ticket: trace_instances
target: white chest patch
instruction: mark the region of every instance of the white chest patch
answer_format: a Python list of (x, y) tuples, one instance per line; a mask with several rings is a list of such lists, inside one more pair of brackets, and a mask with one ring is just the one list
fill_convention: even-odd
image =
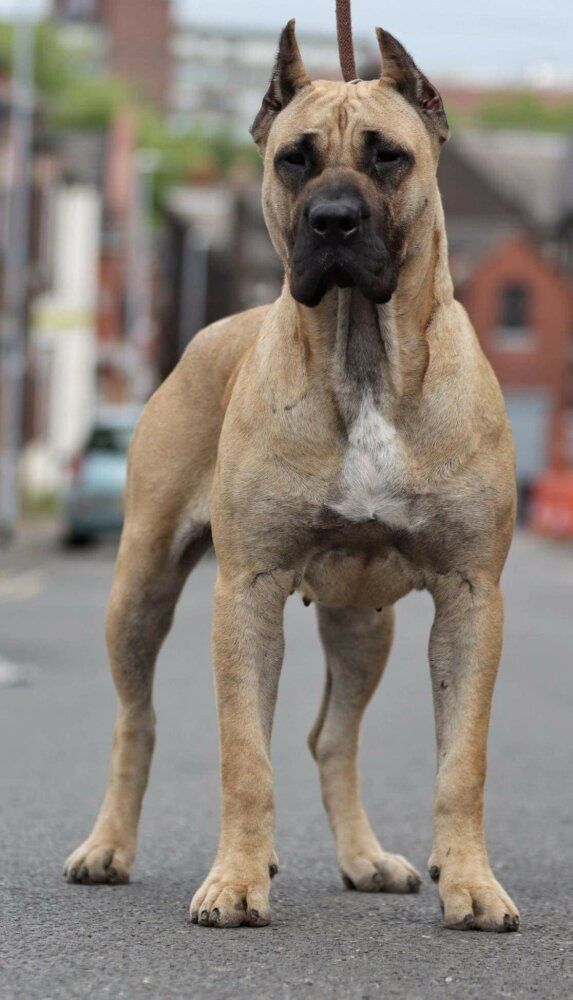
[(407, 501), (400, 496), (405, 463), (403, 451), (396, 429), (379, 413), (370, 394), (365, 394), (356, 418), (350, 430), (348, 445), (342, 468), (341, 500), (332, 508), (351, 521), (379, 520), (395, 528), (414, 530), (422, 525), (424, 519), (410, 515)]

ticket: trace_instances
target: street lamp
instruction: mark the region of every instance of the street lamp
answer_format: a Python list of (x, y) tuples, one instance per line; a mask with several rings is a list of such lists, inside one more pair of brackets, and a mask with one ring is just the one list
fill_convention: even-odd
[(155, 386), (151, 370), (150, 348), (153, 326), (153, 196), (154, 179), (159, 163), (159, 155), (154, 149), (139, 149), (135, 155), (135, 172), (129, 229), (127, 267), (127, 325), (126, 361), (130, 400), (144, 403)]
[(26, 324), (28, 287), (32, 150), (34, 107), (34, 22), (29, 18), (19, 17), (14, 26), (10, 113), (10, 140), (12, 148), (12, 166), (10, 180), (9, 215), (5, 253), (3, 308), (0, 318), (0, 540), (10, 540), (16, 528), (20, 509), (19, 464), (22, 430)]

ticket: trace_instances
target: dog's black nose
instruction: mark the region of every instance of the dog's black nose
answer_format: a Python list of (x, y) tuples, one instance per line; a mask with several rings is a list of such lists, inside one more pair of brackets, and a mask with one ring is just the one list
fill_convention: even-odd
[(328, 201), (322, 201), (310, 207), (308, 214), (308, 224), (315, 235), (328, 242), (341, 242), (350, 238), (358, 232), (361, 222), (361, 217), (358, 203), (348, 199), (339, 199)]

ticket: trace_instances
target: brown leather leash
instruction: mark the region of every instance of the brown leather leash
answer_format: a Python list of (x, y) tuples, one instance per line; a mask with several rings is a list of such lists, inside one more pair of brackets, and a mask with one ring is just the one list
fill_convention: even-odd
[(347, 82), (358, 82), (353, 40), (352, 35), (351, 12), (351, 0), (336, 0), (336, 12), (337, 34), (339, 57), (343, 79)]

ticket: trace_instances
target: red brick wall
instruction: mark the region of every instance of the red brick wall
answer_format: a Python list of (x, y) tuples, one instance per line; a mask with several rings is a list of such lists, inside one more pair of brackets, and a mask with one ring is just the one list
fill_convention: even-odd
[(107, 34), (109, 49), (108, 65), (111, 71), (132, 81), (144, 92), (149, 99), (162, 108), (167, 108), (169, 101), (171, 56), (170, 51), (171, 20), (170, 15), (170, 0), (101, 0), (102, 18)]
[[(483, 349), (504, 389), (541, 389), (550, 391), (553, 402), (549, 440), (547, 444), (547, 459), (550, 464), (556, 465), (573, 460), (567, 451), (563, 427), (566, 411), (572, 401), (567, 397), (571, 371), (570, 358), (573, 345), (573, 291), (567, 280), (542, 259), (534, 245), (526, 238), (519, 238), (499, 247), (480, 263), (459, 295), (470, 316)], [(513, 346), (498, 332), (501, 288), (511, 282), (525, 283), (530, 288), (532, 338), (530, 342), (513, 341)]]
[[(542, 260), (534, 245), (524, 238), (515, 240), (497, 249), (477, 267), (471, 278), (461, 291), (460, 298), (468, 311), (482, 346), (503, 387), (512, 388), (550, 388), (556, 393), (561, 392), (567, 367), (567, 360), (573, 341), (573, 294), (565, 279)], [(523, 282), (531, 288), (531, 324), (534, 336), (530, 345), (516, 343), (512, 349), (496, 333), (499, 321), (500, 289), (509, 282)]]

